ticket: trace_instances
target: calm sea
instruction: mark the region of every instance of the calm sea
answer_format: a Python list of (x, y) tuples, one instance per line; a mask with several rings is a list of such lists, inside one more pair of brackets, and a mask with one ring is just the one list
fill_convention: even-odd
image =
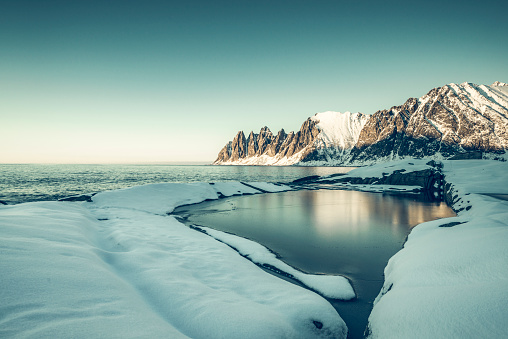
[(190, 165), (186, 166), (178, 165), (39, 165), (31, 164), (13, 165), (0, 164), (0, 200), (10, 204), (23, 202), (55, 200), (70, 196), (116, 189), (151, 183), (176, 182), (206, 182), (239, 181), (289, 182), (302, 177), (313, 175), (327, 175), (335, 173), (343, 173), (353, 169), (349, 167), (279, 167), (257, 166), (200, 166)]

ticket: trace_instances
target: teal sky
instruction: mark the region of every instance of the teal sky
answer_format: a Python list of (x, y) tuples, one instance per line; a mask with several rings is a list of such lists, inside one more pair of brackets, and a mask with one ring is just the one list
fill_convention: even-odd
[(488, 85), (497, 80), (508, 83), (508, 2), (504, 1), (263, 1), (10, 1), (2, 0), (0, 6), (0, 163), (112, 163), (213, 161), (221, 148), (238, 130), (255, 131), (266, 125), (274, 132), (280, 129), (297, 130), (307, 117), (326, 110), (361, 112), (368, 114), (403, 103), (408, 97), (420, 97), (434, 87), (465, 81)]

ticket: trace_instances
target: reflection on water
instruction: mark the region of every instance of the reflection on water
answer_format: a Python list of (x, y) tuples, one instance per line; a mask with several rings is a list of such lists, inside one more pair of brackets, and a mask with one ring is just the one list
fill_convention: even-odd
[[(315, 273), (326, 273), (364, 276), (366, 268), (370, 269), (379, 262), (383, 263), (402, 247), (403, 242), (412, 227), (422, 222), (453, 215), (452, 211), (443, 203), (415, 201), (406, 197), (351, 191), (324, 190), (316, 191), (305, 191), (301, 191), (230, 198), (200, 206), (185, 208), (191, 214), (189, 221), (198, 224), (233, 233), (259, 242), (278, 253), (286, 262), (305, 271)], [(382, 278), (382, 267), (377, 266), (378, 278)]]
[(361, 337), (374, 299), (382, 287), (383, 279), (383, 271), (389, 258), (401, 249), (406, 238), (412, 227), (420, 223), (440, 218), (454, 216), (453, 212), (445, 203), (418, 201), (414, 198), (353, 191), (327, 190), (311, 191), (304, 190), (282, 193), (235, 197), (178, 209), (177, 213), (190, 213), (188, 222), (210, 227), (251, 239), (264, 245), (279, 254), (285, 262), (304, 271), (312, 273), (341, 274), (350, 278), (359, 298), (352, 303), (332, 302), (350, 328), (351, 337)]

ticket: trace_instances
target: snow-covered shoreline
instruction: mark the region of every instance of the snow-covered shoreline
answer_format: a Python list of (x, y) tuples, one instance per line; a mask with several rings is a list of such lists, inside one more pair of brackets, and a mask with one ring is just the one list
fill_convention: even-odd
[[(424, 223), (414, 227), (403, 248), (391, 258), (385, 270), (385, 280), (383, 288), (375, 301), (373, 310), (369, 318), (369, 338), (500, 338), (506, 336), (505, 322), (508, 315), (508, 251), (508, 201), (493, 198), (485, 194), (508, 194), (508, 163), (488, 160), (461, 160), (457, 161), (442, 161), (447, 200), (458, 216)], [(413, 160), (410, 167), (407, 161), (383, 164), (351, 171), (347, 176), (380, 177), (387, 172), (424, 166), (424, 160)]]
[[(195, 337), (303, 337), (345, 337), (348, 329), (342, 319), (326, 300), (312, 292), (271, 276), (240, 256), (232, 249), (209, 236), (190, 229), (169, 214), (178, 206), (226, 196), (287, 190), (291, 187), (264, 183), (234, 183), (154, 184), (100, 193), (92, 197), (93, 202), (42, 202), (0, 206), (1, 304), (0, 337)], [(508, 194), (508, 163), (482, 160), (443, 161), (448, 199), (458, 216), (424, 223), (414, 228), (402, 250), (391, 258), (385, 270), (385, 281), (369, 319), (370, 338), (503, 337), (508, 297), (508, 202), (483, 194)], [(404, 160), (357, 169), (347, 173), (352, 177), (381, 177), (387, 173), (403, 169), (421, 169), (429, 166), (422, 160)], [(224, 240), (224, 234), (217, 233), (212, 236), (236, 245), (241, 255), (256, 257), (252, 261), (272, 263), (276, 259), (238, 238)], [(347, 287), (340, 287), (334, 282), (330, 292), (348, 295)], [(326, 288), (331, 279), (324, 283), (320, 280), (314, 289)], [(364, 184), (361, 189), (376, 191), (375, 184), (371, 189)]]
[(282, 337), (291, 338), (341, 338), (346, 337), (347, 327), (334, 308), (318, 294), (270, 275), (239, 255), (230, 247), (184, 225), (168, 213), (178, 206), (231, 195), (262, 193), (253, 186), (266, 191), (283, 191), (291, 188), (267, 183), (234, 183), (155, 184), (99, 193), (93, 197), (93, 202), (42, 202), (0, 206), (1, 299), (0, 337), (48, 337), (131, 338), (135, 337), (250, 338)]

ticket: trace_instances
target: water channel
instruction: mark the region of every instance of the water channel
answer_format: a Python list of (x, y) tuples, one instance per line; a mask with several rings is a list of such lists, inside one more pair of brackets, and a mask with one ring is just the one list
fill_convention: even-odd
[(329, 300), (347, 324), (349, 329), (349, 338), (362, 338), (373, 303), (383, 284), (383, 271), (390, 257), (401, 249), (408, 234), (415, 225), (427, 221), (456, 215), (445, 203), (425, 201), (417, 196), (405, 196), (338, 190), (301, 190), (281, 193), (234, 197), (179, 208), (174, 213), (187, 216), (187, 224), (196, 224), (235, 234), (255, 241), (267, 247), (278, 254), (283, 261), (305, 272), (342, 275), (349, 278), (357, 295), (357, 299), (350, 301)]

